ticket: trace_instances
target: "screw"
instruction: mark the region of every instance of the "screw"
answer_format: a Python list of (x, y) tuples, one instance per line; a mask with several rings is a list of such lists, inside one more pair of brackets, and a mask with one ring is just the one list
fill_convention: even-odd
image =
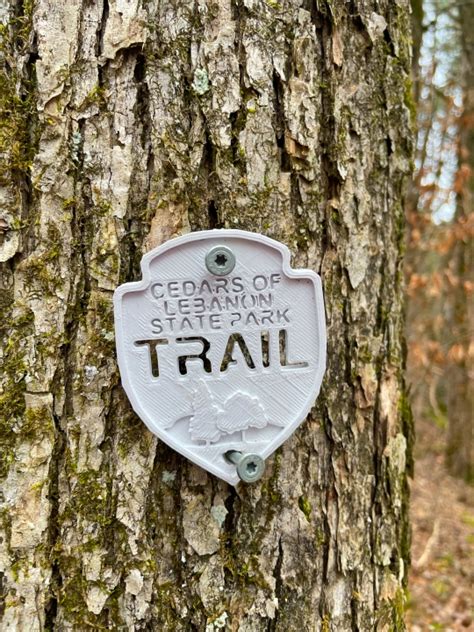
[(230, 273), (234, 269), (236, 261), (235, 256), (232, 250), (225, 246), (217, 246), (212, 248), (206, 255), (205, 259), (206, 267), (211, 274), (219, 276), (224, 276)]
[(260, 479), (263, 474), (265, 467), (265, 461), (258, 454), (243, 454), (242, 452), (235, 450), (230, 450), (225, 453), (226, 460), (236, 465), (238, 475), (241, 480), (247, 483), (251, 483)]

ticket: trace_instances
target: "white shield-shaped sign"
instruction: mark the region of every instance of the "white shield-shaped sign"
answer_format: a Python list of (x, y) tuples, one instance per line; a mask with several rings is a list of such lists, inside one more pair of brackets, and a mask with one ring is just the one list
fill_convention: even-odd
[(193, 462), (234, 485), (239, 481), (235, 465), (224, 456), (231, 451), (256, 454), (264, 459), (286, 440), (307, 415), (319, 391), (325, 368), (326, 343), (324, 309), (320, 277), (311, 270), (291, 270), (289, 251), (285, 245), (259, 234), (236, 230), (213, 230), (189, 234), (167, 242), (144, 256), (141, 263), (143, 280), (118, 287), (114, 295), (117, 350), (122, 383), (135, 411), (154, 434)]

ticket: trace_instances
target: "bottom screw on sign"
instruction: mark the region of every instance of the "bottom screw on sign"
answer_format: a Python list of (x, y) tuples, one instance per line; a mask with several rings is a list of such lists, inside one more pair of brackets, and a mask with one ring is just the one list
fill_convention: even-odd
[(230, 462), (236, 465), (237, 473), (240, 479), (245, 482), (250, 483), (254, 482), (260, 479), (263, 474), (265, 467), (265, 461), (259, 455), (253, 454), (243, 454), (242, 452), (234, 450), (230, 450), (225, 453), (225, 458)]

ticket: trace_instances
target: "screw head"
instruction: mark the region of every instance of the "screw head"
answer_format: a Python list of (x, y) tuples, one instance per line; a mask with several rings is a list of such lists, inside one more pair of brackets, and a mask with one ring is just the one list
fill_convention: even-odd
[(235, 256), (231, 249), (225, 246), (215, 246), (209, 250), (205, 258), (205, 263), (208, 270), (211, 274), (219, 276), (224, 276), (230, 273), (234, 269), (236, 261)]
[(260, 479), (263, 474), (265, 467), (265, 461), (259, 455), (253, 454), (245, 454), (240, 460), (237, 465), (237, 473), (242, 481), (248, 483), (252, 483)]

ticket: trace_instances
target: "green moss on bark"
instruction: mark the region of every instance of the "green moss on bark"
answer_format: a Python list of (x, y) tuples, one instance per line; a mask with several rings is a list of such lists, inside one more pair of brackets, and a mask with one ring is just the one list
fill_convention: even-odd
[(26, 69), (26, 61), (29, 54), (30, 36), (32, 30), (33, 0), (26, 0), (21, 3), (21, 11), (12, 15), (7, 22), (0, 25), (0, 57), (3, 63), (0, 73), (0, 184), (11, 186), (28, 172), (37, 146), (38, 136), (36, 102), (36, 78), (34, 72), (29, 73)]
[[(26, 377), (28, 369), (25, 357), (25, 341), (32, 332), (33, 322), (33, 313), (25, 309), (21, 314), (4, 321), (3, 326), (5, 334), (4, 341), (4, 354), (2, 362), (3, 378), (0, 395), (0, 478), (4, 478), (8, 474), (8, 470), (13, 458), (15, 447), (23, 421), (26, 407), (25, 403)], [(8, 337), (5, 332), (11, 332)]]

